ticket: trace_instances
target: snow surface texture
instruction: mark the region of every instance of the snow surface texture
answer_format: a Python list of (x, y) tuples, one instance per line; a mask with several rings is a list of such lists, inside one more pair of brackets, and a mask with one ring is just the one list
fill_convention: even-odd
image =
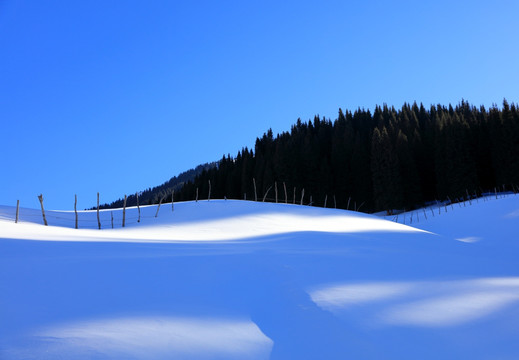
[(447, 212), (415, 218), (412, 227), (378, 217), (347, 211), (292, 205), (218, 200), (179, 203), (162, 205), (156, 218), (156, 206), (143, 207), (141, 222), (137, 224), (137, 208), (126, 210), (126, 228), (121, 228), (122, 210), (113, 211), (115, 229), (111, 229), (111, 211), (101, 211), (102, 230), (97, 230), (96, 211), (79, 212), (79, 230), (74, 229), (74, 212), (46, 211), (49, 226), (44, 228), (40, 210), (20, 208), (20, 223), (14, 224), (15, 207), (0, 206), (0, 359), (270, 359), (336, 359), (353, 358), (436, 359), (440, 358), (519, 359), (519, 238), (519, 196), (509, 196), (502, 199), (481, 199), (471, 205), (448, 207)]

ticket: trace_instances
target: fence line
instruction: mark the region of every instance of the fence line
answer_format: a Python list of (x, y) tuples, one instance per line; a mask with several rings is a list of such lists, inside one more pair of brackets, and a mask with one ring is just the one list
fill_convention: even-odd
[[(429, 209), (433, 217), (435, 217), (435, 213), (434, 209), (438, 209), (438, 215), (441, 215), (442, 207), (444, 213), (448, 213), (448, 208), (449, 204), (452, 212), (457, 209), (453, 206), (457, 203), (461, 209), (467, 206), (467, 202), (469, 206), (475, 205), (473, 204), (474, 199), (478, 204), (480, 200), (484, 202), (505, 198), (512, 195), (518, 195), (517, 191), (512, 192), (508, 191), (499, 192), (486, 192), (481, 194), (481, 196), (471, 195), (467, 196), (467, 198), (457, 198), (452, 201), (448, 196), (446, 201), (439, 202), (438, 200), (434, 203), (424, 207), (410, 211), (403, 211), (394, 217), (388, 218), (387, 215), (382, 217), (398, 223), (399, 215), (403, 215), (403, 219), (402, 224), (413, 224), (413, 221), (420, 223), (420, 212), (422, 212), (426, 221), (429, 219), (425, 210)], [(408, 217), (406, 219), (406, 213)]]
[[(432, 202), (427, 206), (412, 211), (397, 213), (395, 217), (393, 213), (388, 211), (386, 216), (382, 216), (389, 220), (397, 222), (401, 219), (403, 224), (411, 224), (420, 222), (420, 214), (423, 213), (422, 221), (429, 219), (427, 215), (427, 210), (430, 210), (432, 217), (435, 217), (435, 209), (438, 209), (438, 215), (441, 215), (442, 209), (445, 213), (449, 212), (448, 206), (450, 205), (450, 212), (455, 210), (454, 204), (458, 203), (459, 207), (467, 207), (467, 201), (470, 206), (481, 201), (485, 202), (491, 200), (495, 197), (497, 199), (506, 197), (512, 195), (517, 195), (519, 188), (513, 187), (513, 191), (499, 191), (496, 186), (491, 192), (480, 192), (480, 197), (475, 191), (473, 195), (466, 191), (466, 197), (452, 199), (447, 196), (447, 200)], [(58, 222), (62, 226), (79, 228), (79, 220), (81, 220), (82, 228), (94, 229), (96, 221), (99, 229), (104, 228), (114, 228), (114, 219), (112, 210), (108, 219), (106, 214), (108, 209), (101, 212), (99, 206), (99, 193), (97, 193), (97, 221), (90, 213), (77, 213), (77, 195), (75, 195), (74, 210), (74, 218), (65, 216), (59, 215), (64, 213), (51, 211), (46, 214), (43, 205), (43, 195), (37, 196), (40, 201), (42, 214), (38, 215), (37, 211), (20, 216), (19, 201), (17, 201), (15, 223), (24, 222), (23, 219), (34, 220), (42, 215), (44, 225), (48, 225), (47, 219)], [(139, 223), (143, 219), (152, 219), (157, 217), (160, 207), (165, 196), (160, 199), (155, 216), (151, 215), (141, 215), (141, 209), (137, 202), (137, 214), (126, 217), (126, 200), (123, 206), (122, 219), (115, 218), (115, 222), (125, 227), (126, 223)], [(263, 196), (262, 201), (274, 202), (278, 202), (277, 184), (275, 181), (275, 198), (270, 198), (266, 197), (273, 186), (269, 187)], [(312, 197), (310, 194), (310, 203), (304, 203), (305, 191), (306, 190), (302, 189), (299, 204), (307, 206), (313, 206)], [(354, 205), (354, 211), (360, 211), (365, 202), (362, 202), (358, 208), (355, 200)], [(288, 204), (286, 186), (283, 182), (283, 189), (285, 193), (285, 203)], [(324, 207), (327, 207), (328, 193), (324, 198)], [(293, 202), (296, 203), (296, 188), (294, 188)], [(172, 214), (174, 209), (174, 196), (172, 196)], [(348, 201), (347, 210), (352, 199), (349, 196)], [(336, 207), (336, 202), (335, 195), (333, 195), (334, 203), (334, 207)], [(243, 197), (246, 199), (246, 192)], [(197, 195), (196, 203), (199, 200)], [(211, 199), (208, 197), (207, 202)], [(85, 218), (87, 214), (89, 218)], [(403, 213), (403, 216), (398, 216)]]

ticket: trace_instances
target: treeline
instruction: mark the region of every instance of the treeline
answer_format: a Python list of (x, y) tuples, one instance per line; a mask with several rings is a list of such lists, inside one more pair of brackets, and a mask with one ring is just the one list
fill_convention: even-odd
[[(216, 162), (199, 165), (193, 169), (191, 169), (171, 178), (170, 180), (158, 186), (139, 192), (139, 205), (146, 205), (158, 203), (161, 198), (169, 196), (169, 201), (171, 201), (171, 197), (172, 191), (179, 191), (184, 185), (186, 183), (193, 180), (204, 171), (207, 171), (217, 166)], [(119, 208), (123, 207), (124, 199), (119, 199), (111, 203), (100, 205), (100, 209)], [(130, 194), (127, 198), (127, 206), (137, 206), (137, 199), (135, 194)], [(95, 209), (98, 207), (94, 207), (90, 209)]]
[[(386, 105), (376, 107), (374, 111), (359, 109), (354, 112), (339, 110), (338, 118), (334, 121), (316, 116), (313, 121), (303, 122), (299, 119), (290, 131), (273, 136), (272, 129), (256, 140), (254, 151), (245, 147), (234, 157), (224, 156), (215, 167), (205, 169), (191, 181), (187, 181), (175, 194), (175, 201), (194, 200), (198, 190), (199, 198), (207, 198), (211, 187), (211, 198), (255, 199), (254, 180), (259, 201), (268, 191), (267, 200), (273, 201), (277, 187), (279, 201), (284, 201), (286, 186), (288, 201), (299, 203), (304, 188), (303, 203), (323, 206), (326, 199), (328, 207), (347, 208), (370, 212), (394, 209), (411, 209), (431, 201), (463, 198), (494, 189), (517, 190), (519, 183), (519, 113), (516, 104), (504, 101), (501, 109), (495, 104), (488, 110), (482, 106), (477, 108), (463, 101), (455, 107), (436, 105), (427, 109), (421, 104), (404, 104), (400, 110)], [(171, 201), (171, 194), (165, 194), (165, 201)]]

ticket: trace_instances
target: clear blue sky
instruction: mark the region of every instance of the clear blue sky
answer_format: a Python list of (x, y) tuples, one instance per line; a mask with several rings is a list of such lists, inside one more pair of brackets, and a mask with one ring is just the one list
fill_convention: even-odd
[(517, 25), (518, 1), (287, 1), (40, 1), (0, 0), (0, 89), (1, 153), (0, 204), (15, 205), (18, 198), (25, 207), (38, 207), (37, 195), (42, 192), (48, 209), (73, 209), (74, 194), (78, 194), (80, 208), (93, 206), (99, 190), (102, 202), (110, 202), (122, 196), (160, 184), (176, 174), (202, 163), (219, 159), (224, 154), (235, 155), (242, 146), (252, 147), (256, 138), (271, 127), (275, 133), (287, 130), (299, 118), (307, 120), (318, 114), (335, 120), (338, 109), (373, 108), (375, 104), (387, 103), (399, 107), (405, 102), (422, 102), (426, 105), (457, 103), (463, 98), (477, 106), (519, 101), (519, 29)]

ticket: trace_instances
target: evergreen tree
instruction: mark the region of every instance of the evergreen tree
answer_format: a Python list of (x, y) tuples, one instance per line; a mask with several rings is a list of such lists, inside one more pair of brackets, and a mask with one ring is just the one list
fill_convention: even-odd
[(373, 188), (375, 204), (377, 210), (386, 210), (391, 211), (392, 209), (399, 208), (402, 204), (402, 188), (398, 168), (398, 160), (394, 151), (386, 128), (384, 126), (380, 132), (378, 128), (374, 129), (371, 145), (371, 168), (373, 183)]

